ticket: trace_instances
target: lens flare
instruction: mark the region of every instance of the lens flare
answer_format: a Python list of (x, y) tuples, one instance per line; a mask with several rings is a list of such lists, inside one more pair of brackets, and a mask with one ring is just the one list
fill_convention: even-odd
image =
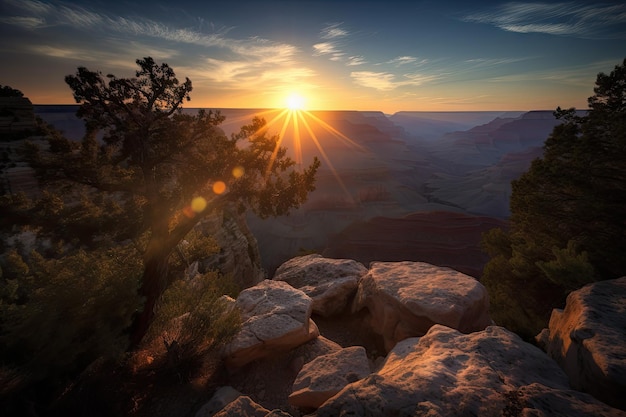
[(207, 205), (207, 201), (202, 197), (194, 197), (191, 203), (191, 207), (192, 211), (196, 213), (200, 213), (205, 210)]
[(237, 166), (232, 170), (232, 174), (234, 178), (239, 178), (243, 176), (245, 172), (244, 168), (241, 166)]
[(213, 187), (212, 188), (214, 193), (219, 195), (224, 193), (226, 190), (226, 184), (222, 181), (216, 181), (213, 185)]

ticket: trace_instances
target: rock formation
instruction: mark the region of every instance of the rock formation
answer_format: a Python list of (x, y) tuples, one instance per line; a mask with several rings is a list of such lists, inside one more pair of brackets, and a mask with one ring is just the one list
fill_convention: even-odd
[(212, 236), (220, 248), (219, 253), (200, 260), (199, 272), (216, 269), (222, 273), (232, 276), (235, 283), (242, 289), (248, 288), (260, 282), (266, 277), (261, 265), (261, 260), (256, 239), (248, 228), (244, 216), (236, 213), (234, 209), (226, 209), (205, 218), (198, 227), (205, 235)]
[(289, 403), (303, 409), (316, 409), (325, 402), (336, 394), (348, 384), (366, 377), (371, 373), (369, 362), (364, 348), (359, 346), (353, 346), (325, 355), (316, 358), (304, 366), (298, 375), (293, 385), (289, 399)]
[(406, 262), (373, 262), (368, 273), (361, 279), (353, 307), (355, 312), (365, 308), (369, 311), (370, 322), (374, 331), (383, 337), (386, 349), (389, 350), (398, 342), (409, 337), (423, 335), (435, 324), (442, 324), (466, 333), (483, 329), (492, 323), (488, 311), (489, 306), (487, 291), (476, 279), (449, 268), (438, 267), (425, 263), (404, 261)]
[(626, 410), (626, 338), (626, 276), (618, 279), (593, 283), (569, 294), (567, 298), (565, 310), (555, 309), (551, 316), (548, 329), (544, 329), (537, 338), (546, 351), (565, 371), (573, 388), (582, 390), (615, 407)]
[[(626, 417), (626, 413), (570, 386), (566, 373), (545, 353), (504, 328), (490, 325), (485, 289), (475, 279), (450, 269), (417, 262), (375, 262), (360, 280), (353, 306), (369, 310), (369, 320), (385, 338), (389, 352), (383, 359), (371, 350), (342, 341), (343, 348), (323, 335), (317, 336), (317, 326), (311, 321), (312, 300), (303, 292), (280, 280), (267, 280), (242, 292), (236, 301), (245, 321), (243, 329), (226, 351), (230, 387), (219, 389), (214, 398), (199, 411), (196, 417), (225, 416), (303, 416), (326, 416), (349, 415), (360, 416), (417, 415), (440, 416), (604, 416)], [(556, 312), (554, 317), (569, 317), (557, 331), (552, 330), (556, 319), (551, 320), (550, 341), (571, 334), (597, 346), (588, 356), (593, 356), (599, 368), (606, 364), (610, 376), (623, 374), (624, 319), (625, 279), (595, 284), (570, 296), (565, 312)], [(318, 256), (305, 256), (294, 260), (283, 269), (294, 282), (311, 282), (305, 279), (321, 263), (326, 275), (339, 276), (332, 270), (346, 271), (347, 260), (326, 260)], [(616, 392), (623, 392), (622, 380), (615, 378), (597, 384), (607, 391), (612, 383)], [(354, 323), (344, 317), (340, 315), (321, 319), (341, 324)], [(616, 326), (616, 332), (591, 320), (593, 318)], [(579, 298), (599, 309), (580, 308)], [(588, 319), (568, 314), (585, 310)]]
[(319, 332), (315, 324), (310, 318), (312, 310), (312, 299), (305, 294), (282, 281), (265, 280), (255, 286), (242, 291), (236, 299), (235, 307), (240, 310), (242, 318), (242, 328), (230, 343), (225, 347), (224, 354), (225, 361), (228, 366), (234, 368), (243, 366), (257, 359), (288, 351), (317, 337)]
[(323, 404), (313, 415), (318, 416), (336, 416), (343, 415), (364, 416), (417, 415), (440, 416), (579, 416), (622, 416), (626, 415), (598, 401), (590, 395), (571, 390), (568, 385), (567, 378), (558, 365), (537, 348), (523, 341), (516, 335), (500, 327), (492, 326), (482, 331), (466, 335), (442, 325), (436, 325), (422, 338), (409, 338), (397, 344), (387, 357), (381, 369), (366, 378), (346, 386), (343, 390)]
[(316, 254), (312, 254), (291, 259), (280, 266), (272, 279), (284, 281), (292, 286), (301, 290), (313, 299), (313, 312), (324, 317), (329, 317), (338, 313), (345, 309), (349, 298), (356, 292), (359, 280), (368, 270), (361, 264), (351, 259), (336, 259), (326, 258)]

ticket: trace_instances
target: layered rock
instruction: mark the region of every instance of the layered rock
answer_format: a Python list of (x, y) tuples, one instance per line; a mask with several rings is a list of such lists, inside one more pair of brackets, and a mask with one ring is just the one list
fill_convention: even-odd
[(568, 376), (572, 387), (588, 392), (610, 405), (626, 411), (626, 336), (626, 276), (618, 279), (593, 283), (569, 294), (564, 310), (554, 309), (549, 322), (549, 328), (544, 330), (538, 337), (539, 342), (550, 356), (560, 365)]
[(240, 310), (242, 318), (242, 328), (224, 350), (224, 358), (227, 365), (235, 368), (240, 367), (258, 359), (290, 350), (315, 338), (320, 334), (317, 327), (310, 318), (312, 310), (312, 299), (299, 290), (282, 281), (265, 280), (255, 286), (242, 291), (236, 299), (235, 306)]
[(296, 257), (282, 264), (277, 270), (273, 279), (284, 281), (301, 290), (313, 299), (313, 312), (324, 317), (332, 316), (344, 310), (350, 297), (356, 292), (359, 280), (368, 270), (361, 264), (351, 259), (335, 259), (325, 258), (317, 254), (312, 254), (306, 256)]
[(504, 221), (489, 217), (469, 215), (460, 212), (444, 211), (425, 211), (396, 217), (377, 217), (364, 221), (354, 223), (333, 237), (324, 250), (322, 255), (333, 258), (350, 258), (367, 265), (374, 261), (419, 261), (441, 266), (446, 266), (478, 278), (489, 258), (481, 248), (482, 234), (494, 228), (502, 228), (507, 225)]
[(320, 407), (314, 415), (319, 416), (353, 415), (358, 416), (420, 415), (437, 416), (518, 416), (622, 416), (626, 414), (598, 401), (590, 395), (571, 390), (568, 385), (567, 377), (554, 361), (534, 346), (524, 342), (516, 335), (501, 327), (491, 326), (482, 331), (468, 334), (440, 325), (434, 325), (424, 337), (410, 338), (398, 343), (388, 355), (380, 370), (361, 380), (350, 384)]
[(325, 355), (316, 358), (304, 366), (298, 375), (292, 387), (292, 392), (289, 396), (289, 403), (303, 409), (315, 409), (337, 393), (347, 385), (368, 376), (371, 371), (365, 348), (358, 346), (353, 346)]
[(371, 328), (383, 337), (386, 349), (389, 350), (398, 342), (409, 337), (423, 335), (435, 324), (441, 324), (465, 332), (480, 331), (492, 323), (489, 314), (488, 294), (485, 287), (472, 277), (449, 268), (439, 267), (420, 262), (373, 262), (368, 273), (361, 279), (353, 305), (353, 312), (366, 308), (369, 312)]
[(235, 283), (242, 289), (250, 287), (262, 281), (265, 277), (261, 264), (261, 259), (256, 239), (249, 230), (244, 216), (235, 213), (234, 209), (227, 209), (209, 216), (198, 226), (205, 235), (212, 236), (220, 248), (219, 253), (202, 259), (199, 264), (199, 272), (210, 270), (217, 270), (226, 275), (232, 276)]

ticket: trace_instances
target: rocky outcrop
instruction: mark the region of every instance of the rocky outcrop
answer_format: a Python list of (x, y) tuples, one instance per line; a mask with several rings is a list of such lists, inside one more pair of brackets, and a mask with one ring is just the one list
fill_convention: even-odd
[(396, 343), (409, 337), (424, 335), (434, 324), (442, 324), (466, 333), (481, 330), (490, 325), (488, 295), (486, 289), (474, 278), (454, 270), (419, 262), (373, 262), (368, 273), (361, 279), (352, 310), (356, 312), (364, 308), (368, 310), (372, 329), (383, 337), (386, 349), (390, 350)]
[(313, 299), (313, 312), (324, 317), (330, 317), (344, 310), (350, 297), (356, 292), (359, 279), (369, 271), (361, 264), (351, 259), (337, 259), (325, 258), (318, 254), (312, 254), (291, 259), (280, 266), (277, 270), (273, 279), (287, 282), (292, 286), (301, 290)]
[(557, 364), (536, 347), (522, 341), (519, 337), (503, 328), (492, 325), (485, 330), (465, 335), (456, 330), (440, 325), (434, 325), (424, 337), (410, 338), (398, 343), (388, 355), (380, 370), (361, 380), (350, 384), (326, 402), (315, 412), (315, 416), (333, 416), (344, 415), (365, 416), (414, 415), (443, 416), (466, 416), (470, 415), (489, 416), (622, 416), (626, 414), (604, 404), (587, 394), (574, 391), (569, 388), (567, 378)]
[(369, 375), (371, 371), (365, 348), (358, 346), (354, 346), (339, 350), (339, 351), (318, 357), (305, 365), (297, 376), (288, 399), (290, 404), (303, 409), (316, 409), (350, 383), (357, 381)]
[(537, 338), (546, 351), (563, 369), (568, 376), (572, 387), (588, 392), (597, 398), (615, 407), (626, 411), (626, 338), (626, 276), (618, 279), (593, 283), (569, 294), (564, 310), (554, 309), (549, 322), (549, 328), (544, 330)]
[(202, 259), (199, 263), (199, 272), (204, 272), (210, 270), (219, 270), (222, 274), (231, 276), (238, 287), (242, 289), (250, 287), (262, 281), (265, 277), (261, 264), (261, 259), (256, 239), (249, 230), (244, 216), (235, 213), (234, 209), (227, 209), (209, 216), (198, 226), (203, 234), (213, 237), (220, 249), (218, 253)]
[(224, 350), (224, 359), (228, 367), (235, 368), (243, 366), (258, 359), (288, 351), (317, 337), (319, 332), (316, 325), (310, 318), (312, 310), (312, 299), (299, 290), (282, 281), (265, 280), (255, 286), (242, 291), (236, 299), (235, 306), (240, 310), (242, 318), (242, 328)]

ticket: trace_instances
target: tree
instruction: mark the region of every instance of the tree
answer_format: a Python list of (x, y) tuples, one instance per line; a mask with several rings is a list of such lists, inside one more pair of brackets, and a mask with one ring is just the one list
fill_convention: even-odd
[(527, 337), (533, 336), (544, 326), (552, 308), (563, 303), (568, 292), (595, 280), (615, 278), (626, 274), (626, 259), (623, 255), (623, 249), (626, 245), (626, 126), (626, 59), (609, 74), (598, 73), (593, 96), (588, 99), (589, 109), (582, 114), (574, 109), (563, 110), (559, 107), (554, 114), (564, 122), (556, 126), (544, 145), (543, 157), (534, 161), (528, 171), (512, 183), (510, 230), (506, 233), (493, 232), (485, 236), (484, 245), (492, 257), (485, 269), (482, 280), (490, 291), (496, 317)]
[[(116, 241), (145, 239), (140, 295), (146, 300), (143, 309), (134, 318), (131, 345), (137, 347), (152, 321), (157, 300), (169, 285), (168, 260), (175, 247), (206, 214), (232, 204), (243, 210), (251, 209), (262, 217), (283, 215), (304, 202), (314, 186), (319, 161), (316, 157), (309, 167), (299, 170), (278, 144), (278, 136), (268, 136), (264, 119), (257, 118), (229, 138), (217, 127), (225, 119), (217, 112), (200, 110), (195, 116), (182, 111), (183, 102), (190, 100), (191, 80), (179, 82), (172, 68), (148, 57), (135, 61), (139, 67), (134, 78), (119, 78), (79, 67), (76, 73), (65, 78), (79, 107), (77, 115), (85, 121), (86, 133), (81, 143), (73, 143), (59, 135), (51, 135), (49, 152), (44, 152), (32, 144), (27, 150), (31, 164), (36, 168), (40, 179), (64, 192), (45, 195), (44, 200), (27, 212), (13, 212), (8, 222), (39, 222), (39, 226), (54, 226), (56, 234), (64, 234), (66, 239), (88, 246), (101, 243), (103, 239)], [(58, 184), (70, 184), (63, 188)]]
[(6, 86), (0, 85), (0, 97), (23, 97), (23, 93), (19, 90), (13, 88), (9, 86)]

